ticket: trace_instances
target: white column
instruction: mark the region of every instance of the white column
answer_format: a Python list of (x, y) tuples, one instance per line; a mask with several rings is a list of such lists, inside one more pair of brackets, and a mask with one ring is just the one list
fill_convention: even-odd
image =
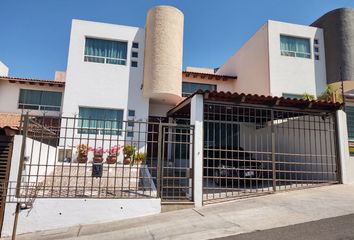
[(354, 159), (351, 159), (349, 153), (348, 134), (346, 113), (341, 110), (336, 111), (337, 123), (338, 147), (340, 164), (341, 170), (340, 169), (341, 175), (341, 179), (343, 184), (347, 184), (354, 183)]
[(194, 151), (191, 151), (194, 155), (193, 181), (194, 193), (193, 191), (195, 207), (201, 207), (203, 204), (203, 95), (197, 94), (191, 98), (191, 103), (190, 124), (194, 126)]

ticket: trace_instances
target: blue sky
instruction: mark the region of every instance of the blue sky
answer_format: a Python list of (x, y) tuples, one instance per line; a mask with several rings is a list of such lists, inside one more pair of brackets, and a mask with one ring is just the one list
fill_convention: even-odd
[(162, 4), (175, 6), (181, 10), (185, 16), (184, 49), (183, 66), (218, 67), (224, 62), (263, 24), (269, 19), (308, 25), (325, 13), (331, 10), (342, 7), (354, 7), (354, 0), (124, 0), (0, 0), (0, 60), (10, 67), (10, 76), (27, 77), (46, 79), (53, 79), (55, 70), (66, 70), (71, 20), (75, 18), (79, 19), (135, 26), (144, 27), (146, 14), (151, 7)]

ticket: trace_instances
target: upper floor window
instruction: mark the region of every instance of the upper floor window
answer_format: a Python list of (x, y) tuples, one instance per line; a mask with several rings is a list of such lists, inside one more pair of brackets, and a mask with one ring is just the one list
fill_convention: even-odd
[(182, 96), (185, 97), (189, 96), (189, 95), (198, 90), (204, 90), (215, 91), (216, 89), (216, 85), (210, 84), (196, 83), (186, 82), (182, 82)]
[(39, 110), (54, 111), (60, 111), (61, 108), (62, 94), (61, 92), (43, 91), (38, 90), (20, 89), (18, 108), (23, 109)]
[(86, 38), (85, 45), (85, 52), (84, 61), (91, 62), (104, 63), (111, 64), (126, 65), (127, 55), (127, 42), (116, 41), (99, 39), (90, 38)]
[(297, 99), (303, 99), (304, 95), (303, 97), (303, 94), (299, 94), (287, 93), (282, 93), (282, 97), (286, 98)]
[(79, 129), (78, 133), (89, 134), (114, 135), (120, 135), (123, 123), (123, 110), (113, 109), (92, 108), (88, 107), (79, 107), (79, 118), (78, 125)]
[(139, 48), (139, 43), (137, 42), (133, 42), (132, 47), (133, 48)]
[(281, 55), (286, 56), (298, 57), (303, 58), (311, 58), (310, 44), (310, 40), (305, 38), (301, 38), (288, 36), (281, 35), (280, 38), (280, 45)]

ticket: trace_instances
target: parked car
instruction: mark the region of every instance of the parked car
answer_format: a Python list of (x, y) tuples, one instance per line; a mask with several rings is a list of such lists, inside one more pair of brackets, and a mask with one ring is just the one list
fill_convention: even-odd
[(208, 178), (213, 180), (217, 185), (224, 185), (230, 182), (236, 181), (240, 184), (258, 180), (262, 177), (262, 163), (256, 160), (252, 154), (246, 151), (242, 147), (222, 146), (214, 146), (212, 147), (205, 147), (204, 154), (204, 176)]

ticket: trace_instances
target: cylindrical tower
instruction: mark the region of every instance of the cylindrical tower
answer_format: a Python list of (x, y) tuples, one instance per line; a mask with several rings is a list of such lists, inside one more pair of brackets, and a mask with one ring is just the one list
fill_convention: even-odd
[(350, 8), (340, 8), (327, 13), (314, 22), (311, 26), (318, 27), (323, 29), (325, 46), (326, 63), (327, 83), (330, 84), (340, 81), (341, 79), (345, 81), (350, 80), (354, 80), (354, 9)]
[(182, 11), (170, 6), (158, 6), (149, 10), (146, 20), (145, 35), (144, 75), (143, 90), (143, 95), (153, 101), (169, 104), (176, 104), (181, 100), (182, 78), (183, 35), (184, 19)]

